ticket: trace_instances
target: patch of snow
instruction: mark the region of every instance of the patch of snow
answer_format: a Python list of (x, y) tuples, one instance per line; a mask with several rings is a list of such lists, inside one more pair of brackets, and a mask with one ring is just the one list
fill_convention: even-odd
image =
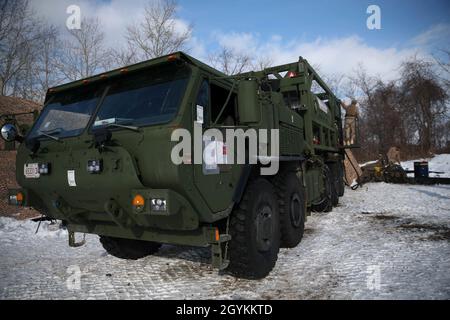
[(368, 165), (374, 164), (378, 161), (376, 160), (372, 160), (374, 161), (369, 161), (362, 164), (360, 164), (361, 169), (362, 168)]
[[(412, 160), (401, 162), (402, 167), (406, 170), (414, 170), (414, 162), (419, 161), (429, 161), (429, 171), (443, 172), (442, 174), (430, 173), (430, 177), (450, 177), (450, 154), (440, 154), (431, 158), (427, 158)], [(408, 175), (413, 176), (413, 173)]]
[[(100, 244), (96, 235), (87, 235), (85, 247), (68, 248), (66, 231), (42, 221), (41, 231), (35, 236), (37, 223), (0, 218), (0, 299), (348, 299), (450, 299), (450, 186), (439, 185), (433, 186), (369, 183), (353, 192), (348, 188), (338, 207), (329, 213), (313, 213), (308, 219), (303, 240), (295, 249), (281, 249), (275, 269), (264, 279), (256, 281), (237, 279), (226, 273), (220, 273), (210, 266), (210, 249), (164, 245), (157, 254), (138, 260), (121, 260), (107, 254)], [(80, 288), (74, 288), (69, 285), (78, 269), (80, 277)]]

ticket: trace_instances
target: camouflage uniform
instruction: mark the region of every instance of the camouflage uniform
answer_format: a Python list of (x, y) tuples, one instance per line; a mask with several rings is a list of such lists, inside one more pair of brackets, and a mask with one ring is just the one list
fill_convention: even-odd
[(396, 147), (391, 147), (387, 153), (387, 157), (389, 161), (389, 162), (401, 164), (400, 155), (400, 148)]
[(343, 107), (346, 112), (345, 117), (345, 124), (344, 128), (345, 132), (344, 145), (351, 145), (355, 143), (356, 141), (356, 119), (358, 116), (357, 100), (352, 100), (351, 104), (347, 106), (342, 102), (341, 101), (341, 106)]

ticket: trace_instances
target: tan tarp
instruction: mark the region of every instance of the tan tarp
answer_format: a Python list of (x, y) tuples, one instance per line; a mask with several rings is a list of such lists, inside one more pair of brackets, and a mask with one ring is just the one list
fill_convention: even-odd
[(362, 175), (362, 171), (356, 159), (351, 151), (352, 150), (346, 149), (345, 152), (346, 152), (346, 156), (344, 161), (345, 175), (346, 182), (350, 185), (360, 176)]

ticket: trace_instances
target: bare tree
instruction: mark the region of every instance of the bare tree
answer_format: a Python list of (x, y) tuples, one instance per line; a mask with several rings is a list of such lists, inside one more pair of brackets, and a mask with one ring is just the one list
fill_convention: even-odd
[(107, 64), (106, 61), (109, 57), (104, 45), (104, 34), (101, 30), (98, 19), (94, 18), (86, 18), (82, 20), (80, 29), (69, 30), (70, 37), (63, 42), (63, 48), (58, 66), (65, 78), (72, 81), (91, 76), (104, 70)]
[(110, 51), (110, 58), (108, 59), (111, 64), (110, 68), (126, 66), (134, 63), (138, 62), (136, 52), (133, 47), (127, 46), (128, 47), (121, 48), (115, 49), (117, 48), (112, 48)]
[(436, 55), (434, 55), (434, 59), (441, 72), (440, 76), (439, 74), (440, 79), (449, 92), (450, 88), (450, 50), (448, 49), (441, 49), (437, 52), (441, 52), (440, 56)]
[(173, 0), (157, 0), (148, 3), (145, 9), (144, 20), (139, 24), (132, 25), (128, 27), (126, 37), (130, 49), (129, 52), (135, 52), (133, 60), (145, 60), (157, 57), (177, 51), (186, 49), (187, 41), (191, 38), (192, 29), (192, 25), (184, 26), (177, 25), (176, 15), (177, 3)]
[(403, 63), (401, 72), (402, 78), (401, 90), (402, 94), (402, 106), (404, 106), (404, 114), (410, 114), (416, 126), (416, 129), (419, 134), (419, 143), (424, 153), (427, 153), (433, 150), (439, 137), (440, 133), (436, 130), (438, 126), (446, 116), (448, 109), (447, 105), (448, 99), (448, 94), (445, 88), (441, 84), (432, 63), (415, 57)]
[(208, 60), (211, 65), (217, 69), (228, 75), (232, 75), (240, 73), (246, 71), (252, 67), (252, 61), (250, 56), (232, 49), (222, 46), (219, 51), (208, 56)]
[(0, 1), (0, 95), (13, 94), (14, 84), (23, 79), (18, 79), (25, 73), (27, 73), (25, 69), (31, 65), (30, 60), (34, 57), (37, 46), (37, 42), (42, 38), (41, 30), (39, 21), (33, 17), (33, 13), (29, 6), (28, 1), (24, 0), (11, 1), (5, 0)]
[(45, 26), (45, 31), (42, 33), (46, 35), (40, 42), (38, 50), (38, 54), (36, 57), (36, 62), (32, 68), (36, 79), (37, 90), (35, 91), (33, 100), (40, 101), (44, 100), (46, 91), (50, 88), (61, 83), (64, 79), (62, 74), (58, 72), (57, 63), (60, 52), (61, 42), (58, 30), (53, 26)]
[(260, 71), (270, 67), (273, 66), (273, 59), (267, 56), (262, 56), (257, 58), (256, 58), (254, 62), (252, 62), (252, 68), (256, 71)]

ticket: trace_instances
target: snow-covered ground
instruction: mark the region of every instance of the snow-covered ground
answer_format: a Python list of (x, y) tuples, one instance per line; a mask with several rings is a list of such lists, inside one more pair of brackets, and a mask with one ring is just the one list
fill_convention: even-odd
[[(402, 160), (401, 165), (406, 171), (414, 170), (414, 162), (419, 161), (427, 161), (429, 165), (429, 171), (435, 171), (429, 174), (430, 177), (450, 177), (450, 154), (440, 154), (430, 158), (425, 158), (413, 160), (403, 161)], [(359, 165), (364, 168), (365, 166), (373, 164), (377, 162), (377, 160), (372, 160), (374, 161), (369, 161)], [(415, 175), (412, 173), (408, 173), (408, 176), (412, 177)], [(433, 173), (437, 171), (439, 173)]]
[(256, 281), (238, 279), (226, 274), (220, 274), (208, 264), (210, 257), (209, 250), (187, 247), (163, 246), (158, 254), (136, 261), (121, 260), (106, 254), (100, 245), (97, 236), (87, 235), (87, 245), (77, 248), (69, 248), (67, 244), (67, 232), (54, 225), (42, 224), (39, 233), (34, 234), (37, 224), (31, 221), (21, 222), (6, 218), (0, 218), (0, 299), (197, 299), (317, 299), (450, 299), (450, 186), (426, 186), (371, 183), (355, 191), (347, 189), (340, 205), (330, 213), (322, 214), (316, 213), (309, 217), (303, 241), (296, 249), (281, 249), (276, 267), (267, 278)]

